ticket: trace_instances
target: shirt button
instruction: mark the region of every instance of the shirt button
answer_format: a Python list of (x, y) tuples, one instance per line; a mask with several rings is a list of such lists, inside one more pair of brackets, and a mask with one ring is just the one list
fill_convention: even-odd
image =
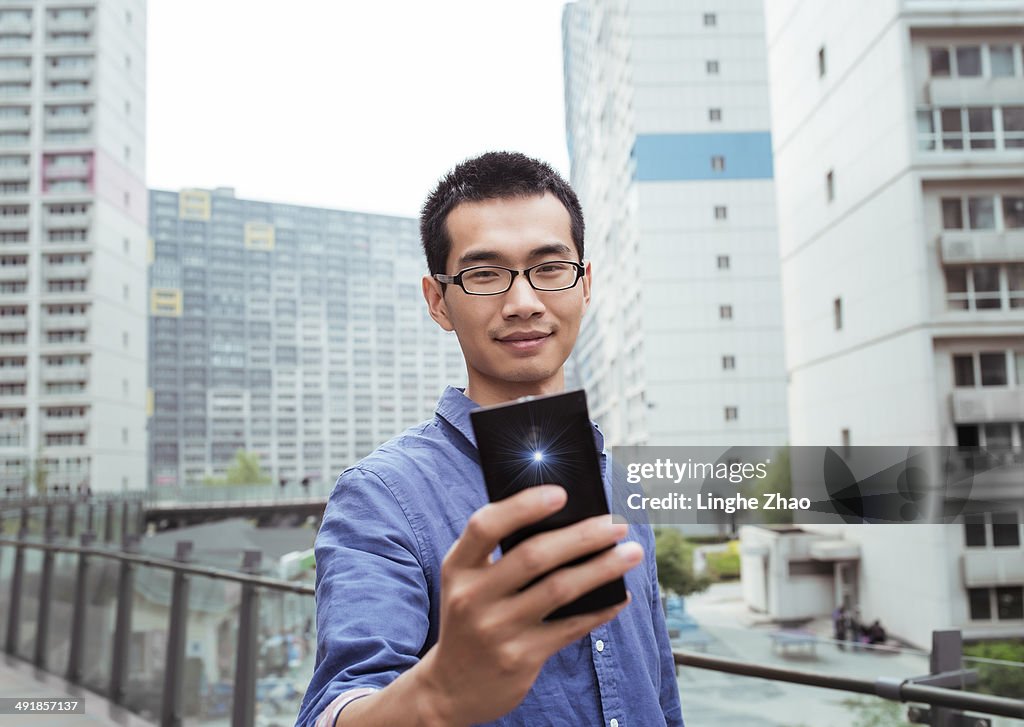
[(604, 644), (603, 640), (598, 640), (595, 645), (596, 650), (600, 653), (601, 652), (603, 652), (604, 648)]
[(618, 720), (614, 718), (612, 718), (609, 723), (609, 727), (618, 727)]

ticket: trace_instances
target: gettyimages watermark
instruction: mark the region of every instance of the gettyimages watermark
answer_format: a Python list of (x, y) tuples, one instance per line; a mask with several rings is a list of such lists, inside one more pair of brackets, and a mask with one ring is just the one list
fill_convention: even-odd
[(612, 448), (612, 513), (627, 521), (657, 524), (920, 524), (957, 523), (988, 513), (1015, 512), (1024, 505), (1024, 453), (987, 451), (979, 448), (935, 447), (631, 447)]

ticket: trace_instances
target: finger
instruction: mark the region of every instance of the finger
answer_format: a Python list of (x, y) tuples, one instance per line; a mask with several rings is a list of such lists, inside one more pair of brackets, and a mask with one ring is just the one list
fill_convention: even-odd
[(513, 610), (519, 617), (529, 621), (539, 620), (559, 607), (569, 603), (597, 587), (623, 575), (643, 560), (643, 549), (638, 542), (627, 541), (578, 565), (560, 568), (550, 574), (513, 597)]
[(556, 485), (539, 485), (525, 490), (500, 501), (483, 506), (471, 515), (461, 535), (455, 542), (446, 557), (446, 561), (457, 567), (474, 567), (486, 564), (490, 555), (502, 539), (525, 526), (538, 521), (562, 508), (567, 498), (565, 489)]
[(632, 602), (632, 594), (627, 591), (627, 597), (623, 602), (595, 612), (542, 623), (535, 633), (541, 649), (550, 649), (552, 654), (588, 634), (592, 630), (612, 619)]
[(537, 578), (564, 564), (591, 553), (602, 550), (625, 537), (628, 531), (628, 525), (613, 523), (610, 514), (586, 519), (575, 524), (532, 536), (518, 545), (502, 557), (488, 574), (488, 579), (493, 579), (492, 589), (503, 594), (514, 593)]

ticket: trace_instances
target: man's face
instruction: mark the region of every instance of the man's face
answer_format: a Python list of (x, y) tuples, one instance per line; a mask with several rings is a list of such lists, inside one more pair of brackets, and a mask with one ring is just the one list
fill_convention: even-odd
[[(574, 345), (590, 295), (591, 277), (589, 263), (584, 276), (574, 288), (557, 291), (535, 291), (522, 274), (515, 276), (511, 289), (502, 294), (488, 296), (468, 295), (457, 284), (448, 285), (442, 296), (440, 283), (427, 276), (422, 283), (431, 316), (446, 330), (456, 331), (467, 364), (469, 379), (468, 393), (481, 405), (533, 393), (552, 393), (563, 388), (562, 367)], [(518, 197), (459, 204), (447, 216), (447, 230), (452, 243), (445, 272), (451, 276), (470, 266), (497, 265), (519, 270), (550, 260), (578, 261), (578, 254), (572, 240), (569, 213), (557, 198), (549, 193), (540, 196)]]

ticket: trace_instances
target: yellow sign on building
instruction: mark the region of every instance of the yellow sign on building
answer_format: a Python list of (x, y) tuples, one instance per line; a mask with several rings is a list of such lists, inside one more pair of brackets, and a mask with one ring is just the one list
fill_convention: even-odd
[(245, 223), (244, 236), (246, 248), (262, 250), (273, 250), (275, 242), (275, 229), (273, 224), (259, 221), (250, 221)]
[(179, 219), (209, 221), (211, 214), (211, 196), (209, 191), (198, 189), (182, 189), (179, 194)]
[(151, 314), (155, 316), (168, 317), (180, 317), (182, 314), (182, 290), (174, 288), (154, 288), (151, 292)]

